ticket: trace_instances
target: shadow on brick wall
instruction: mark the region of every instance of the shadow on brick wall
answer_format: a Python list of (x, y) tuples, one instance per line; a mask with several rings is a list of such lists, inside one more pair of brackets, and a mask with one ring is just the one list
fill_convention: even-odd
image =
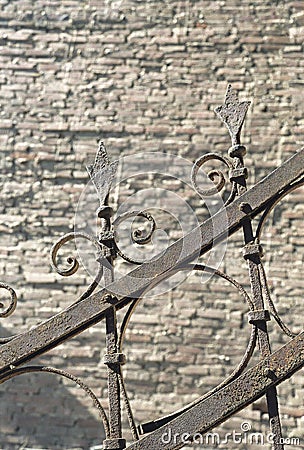
[[(103, 426), (90, 403), (91, 400), (86, 398), (84, 392), (73, 383), (68, 380), (63, 380), (58, 376), (46, 373), (32, 373), (19, 376), (4, 383), (0, 387), (0, 402), (6, 406), (0, 410), (0, 450), (31, 449), (50, 449), (54, 450), (73, 449), (88, 449), (103, 442), (104, 436)], [(9, 334), (5, 328), (0, 326), (0, 336), (6, 338)]]

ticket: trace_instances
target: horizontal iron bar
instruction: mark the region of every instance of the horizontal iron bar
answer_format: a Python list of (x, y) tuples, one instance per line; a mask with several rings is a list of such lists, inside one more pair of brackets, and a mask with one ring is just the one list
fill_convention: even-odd
[[(103, 319), (108, 308), (114, 305), (119, 309), (131, 301), (135, 297), (139, 297), (146, 291), (175, 273), (177, 268), (195, 259), (198, 253), (203, 254), (226, 237), (239, 229), (242, 225), (243, 220), (249, 215), (254, 217), (265, 208), (268, 202), (275, 198), (284, 187), (293, 182), (304, 174), (304, 149), (302, 149), (279, 167), (232, 203), (211, 217), (188, 234), (171, 245), (166, 251), (153, 261), (143, 264), (122, 278), (80, 302), (76, 303), (32, 329), (17, 336), (9, 342), (0, 346), (0, 374), (9, 370), (11, 366), (16, 366), (29, 360), (36, 356), (41, 354)], [(117, 297), (113, 298), (106, 296), (110, 292), (114, 292)], [(250, 210), (243, 208), (241, 204), (250, 205)], [(201, 238), (200, 247), (198, 250), (198, 233)]]
[(199, 434), (198, 438), (200, 439), (202, 435), (226, 420), (234, 414), (262, 396), (271, 387), (279, 384), (304, 366), (304, 332), (301, 333), (278, 350), (220, 390), (209, 397), (201, 401), (177, 418), (127, 447), (127, 450), (160, 450), (173, 450), (181, 448), (190, 443), (192, 438)]

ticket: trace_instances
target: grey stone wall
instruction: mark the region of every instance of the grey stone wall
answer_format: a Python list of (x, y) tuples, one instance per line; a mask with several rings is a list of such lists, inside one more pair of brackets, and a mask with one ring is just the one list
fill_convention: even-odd
[[(170, 152), (193, 161), (204, 152), (217, 151), (226, 154), (230, 137), (213, 112), (214, 107), (222, 104), (227, 82), (232, 83), (242, 99), (253, 99), (242, 134), (247, 150), (246, 163), (250, 173), (248, 183), (252, 185), (299, 149), (304, 141), (303, 100), (303, 53), (304, 17), (302, 1), (216, 1), (56, 0), (0, 0), (0, 94), (1, 112), (0, 279), (15, 287), (19, 298), (17, 310), (10, 318), (1, 320), (1, 335), (6, 336), (24, 331), (59, 312), (78, 298), (91, 280), (83, 267), (71, 278), (62, 278), (51, 270), (48, 253), (56, 239), (73, 229), (77, 203), (88, 181), (85, 166), (93, 161), (99, 139), (104, 140), (112, 158), (150, 151)], [(176, 289), (158, 297), (143, 300), (131, 321), (125, 344), (128, 363), (125, 368), (125, 379), (137, 423), (154, 419), (187, 404), (222, 381), (240, 361), (248, 340), (247, 307), (230, 285), (214, 277), (204, 284), (199, 274), (193, 274)], [(72, 383), (51, 374), (19, 376), (1, 386), (0, 445), (1, 449), (88, 449), (101, 443), (104, 435), (91, 401)], [(264, 235), (265, 263), (273, 298), (284, 321), (297, 332), (303, 328), (302, 271), (304, 238), (303, 225), (303, 190), (298, 190), (279, 206), (268, 222)], [(84, 379), (107, 406), (106, 370), (102, 362), (104, 337), (103, 324), (99, 324), (35, 361), (65, 369)], [(301, 438), (300, 448), (304, 448), (304, 374), (300, 372), (279, 387), (284, 436)], [(223, 435), (234, 430), (240, 432), (243, 421), (250, 423), (252, 431), (268, 433), (268, 425), (264, 399), (260, 400), (215, 430)], [(249, 289), (246, 265), (241, 256), (242, 233), (231, 239), (220, 267)], [(126, 184), (115, 192), (113, 202), (120, 203), (140, 186), (148, 187), (153, 180), (144, 178), (137, 184)], [(273, 321), (269, 324), (274, 350), (287, 341)], [(201, 219), (205, 216), (199, 198), (186, 189), (184, 194)], [(244, 443), (238, 449), (259, 449), (260, 445)], [(217, 448), (237, 448), (234, 442), (222, 443)], [(174, 192), (174, 182), (161, 185)], [(131, 437), (125, 420), (124, 428), (129, 441)], [(210, 442), (203, 448), (215, 448)]]

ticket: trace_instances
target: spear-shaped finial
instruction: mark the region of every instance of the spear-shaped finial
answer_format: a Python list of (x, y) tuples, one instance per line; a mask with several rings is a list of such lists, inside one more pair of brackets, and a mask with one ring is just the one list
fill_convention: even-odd
[(92, 181), (97, 191), (101, 206), (105, 204), (106, 199), (111, 187), (112, 182), (116, 172), (118, 164), (118, 161), (110, 162), (106, 149), (103, 142), (99, 142), (99, 146), (94, 163), (94, 164), (87, 166), (87, 170)]
[(231, 85), (229, 84), (227, 88), (224, 105), (215, 108), (215, 111), (219, 118), (224, 122), (227, 127), (231, 137), (232, 145), (236, 145), (240, 144), (240, 134), (243, 123), (249, 106), (251, 102), (249, 101), (239, 101), (237, 92), (233, 90)]

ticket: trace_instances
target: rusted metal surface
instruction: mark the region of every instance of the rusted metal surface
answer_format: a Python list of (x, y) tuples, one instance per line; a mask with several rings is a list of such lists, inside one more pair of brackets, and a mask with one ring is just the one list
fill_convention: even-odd
[[(212, 395), (205, 398), (177, 418), (133, 444), (127, 447), (130, 450), (171, 450), (181, 448), (186, 444), (183, 441), (183, 435), (188, 434), (189, 440), (197, 433), (205, 433), (226, 420), (234, 414), (262, 396), (266, 391), (279, 384), (298, 370), (304, 365), (304, 331), (297, 336), (297, 337), (252, 368), (240, 376), (234, 381)], [(169, 442), (164, 442), (170, 434), (172, 437)], [(165, 435), (166, 439), (162, 439)]]
[[(190, 441), (196, 433), (205, 433), (261, 396), (266, 395), (271, 430), (274, 437), (273, 450), (283, 450), (276, 386), (304, 366), (304, 337), (303, 332), (297, 336), (283, 323), (271, 299), (262, 262), (261, 231), (268, 215), (276, 204), (286, 195), (304, 184), (304, 149), (297, 153), (248, 191), (246, 182), (248, 171), (244, 164), (246, 149), (241, 143), (240, 134), (250, 102), (240, 102), (236, 93), (228, 86), (224, 105), (216, 108), (216, 113), (229, 129), (232, 145), (228, 151), (228, 157), (213, 153), (204, 154), (194, 163), (191, 177), (195, 189), (202, 197), (212, 195), (225, 187), (225, 177), (219, 169), (208, 172), (209, 178), (214, 181), (214, 188), (201, 189), (197, 181), (198, 172), (204, 164), (214, 159), (223, 163), (229, 170), (231, 190), (224, 207), (198, 227), (168, 247), (166, 251), (145, 264), (127, 256), (118, 246), (115, 237), (115, 229), (122, 221), (136, 216), (144, 218), (149, 225), (149, 231), (134, 230), (131, 241), (143, 246), (150, 241), (156, 226), (154, 218), (146, 211), (129, 211), (112, 221), (113, 209), (108, 205), (109, 193), (118, 165), (117, 161), (111, 162), (102, 143), (99, 147), (94, 164), (87, 169), (96, 189), (100, 203), (97, 213), (100, 229), (98, 238), (82, 233), (69, 233), (54, 244), (51, 254), (52, 267), (63, 276), (70, 276), (78, 270), (78, 260), (68, 258), (69, 269), (59, 269), (56, 262), (57, 254), (63, 244), (75, 238), (89, 239), (96, 248), (98, 271), (92, 283), (76, 302), (65, 310), (21, 335), (0, 340), (0, 382), (27, 372), (45, 371), (70, 378), (86, 391), (98, 409), (106, 432), (105, 449), (125, 449), (127, 444), (122, 434), (121, 419), (121, 399), (124, 402), (134, 442), (128, 449), (176, 449), (184, 446), (181, 436), (186, 432)], [(141, 297), (155, 286), (178, 272), (190, 269), (211, 272), (232, 284), (241, 294), (248, 303), (249, 311), (248, 320), (251, 331), (250, 339), (241, 361), (230, 376), (210, 392), (184, 408), (170, 415), (139, 426), (140, 433), (149, 435), (140, 438), (133, 416), (123, 379), (122, 367), (125, 362), (122, 348), (124, 333)], [(81, 381), (71, 375), (57, 369), (34, 366), (18, 367), (104, 319), (106, 326), (106, 350), (104, 361), (108, 369), (108, 386), (109, 418), (105, 413), (94, 393)], [(224, 239), (240, 229), (243, 229), (244, 241), (243, 255), (247, 262), (251, 287), (251, 296), (235, 280), (220, 271), (197, 263), (190, 265), (199, 256), (204, 254)], [(291, 338), (290, 343), (272, 354), (266, 323), (272, 316), (283, 331)], [(118, 280), (114, 280), (114, 263), (117, 256), (140, 266)], [(13, 289), (1, 282), (0, 287), (8, 291), (11, 298), (8, 308), (0, 314), (0, 318), (9, 316), (16, 307), (17, 298)], [(245, 372), (257, 341), (260, 349), (261, 363)], [(116, 311), (129, 305), (119, 335), (117, 331)], [(176, 436), (171, 442), (162, 442), (161, 437), (170, 433)], [(257, 229), (253, 231), (252, 220), (261, 213), (261, 217)], [(103, 277), (105, 288), (94, 293)], [(202, 239), (198, 248), (198, 236)]]
[[(226, 93), (224, 105), (215, 108), (215, 112), (224, 123), (227, 127), (231, 137), (232, 146), (240, 144), (240, 135), (241, 131), (246, 115), (249, 106), (251, 102), (249, 101), (244, 101), (240, 102), (238, 98), (237, 92), (233, 90), (231, 85), (228, 85)], [(234, 156), (234, 154), (230, 151), (228, 156)]]
[(109, 193), (113, 179), (115, 175), (117, 169), (118, 161), (110, 162), (104, 144), (101, 142), (98, 149), (95, 160), (94, 164), (87, 167), (88, 172), (94, 184), (97, 191), (100, 203), (101, 210), (108, 210), (105, 207), (107, 201), (107, 197)]
[[(265, 288), (260, 277), (260, 273), (262, 250), (258, 242), (255, 238), (251, 221), (251, 217), (247, 217), (243, 224), (244, 241), (245, 245), (243, 253), (245, 259), (247, 260), (251, 287), (252, 300), (254, 307), (251, 318), (251, 323), (255, 324), (257, 328), (257, 335), (260, 353), (262, 358), (268, 357), (271, 353), (271, 349), (267, 327), (267, 322), (270, 318), (269, 312), (265, 309), (263, 295), (263, 288)], [(249, 104), (249, 102), (239, 102), (237, 95), (233, 93), (230, 86), (228, 86), (225, 101), (225, 105), (216, 109), (217, 113), (226, 125), (230, 133), (232, 146), (228, 153), (234, 160), (234, 167), (232, 180), (236, 185), (236, 190), (239, 195), (247, 191), (247, 169), (244, 165), (244, 157), (246, 153), (245, 147), (241, 145), (240, 137), (240, 133)], [(278, 405), (276, 387), (274, 385), (266, 391), (266, 397), (270, 421), (270, 425), (274, 438), (274, 450), (283, 450), (281, 426)], [(246, 210), (246, 204), (244, 204), (241, 209)]]
[[(199, 250), (201, 256), (208, 251), (214, 243), (220, 242), (227, 230), (230, 236), (242, 227), (244, 219), (249, 216), (253, 218), (274, 202), (283, 190), (304, 175), (304, 150), (300, 150), (277, 169), (242, 195), (234, 200), (234, 202), (200, 225), (199, 229), (202, 237), (201, 248), (197, 250), (194, 240), (196, 236), (196, 230), (177, 241), (168, 248), (165, 253), (151, 262), (145, 263), (131, 271), (127, 276), (115, 281), (103, 289), (78, 303), (71, 305), (70, 307), (32, 329), (15, 338), (11, 342), (0, 347), (0, 374), (9, 369), (10, 365), (17, 365), (28, 360), (37, 355), (46, 351), (103, 319), (107, 310), (115, 304), (118, 309), (128, 304), (151, 286), (169, 277), (176, 268), (177, 264), (181, 267), (195, 258)], [(107, 294), (112, 291), (121, 294), (116, 298), (109, 301)], [(249, 205), (249, 209), (245, 211), (241, 208), (243, 203)], [(227, 217), (228, 225), (227, 229), (223, 226)]]
[(122, 437), (121, 424), (120, 386), (119, 381), (120, 366), (124, 361), (123, 355), (118, 353), (117, 344), (117, 332), (116, 311), (114, 307), (108, 310), (106, 317), (106, 343), (107, 353), (105, 354), (104, 361), (108, 368), (108, 381), (109, 403), (110, 438), (104, 442), (104, 449), (113, 448), (113, 442), (119, 448), (125, 448), (125, 441)]

